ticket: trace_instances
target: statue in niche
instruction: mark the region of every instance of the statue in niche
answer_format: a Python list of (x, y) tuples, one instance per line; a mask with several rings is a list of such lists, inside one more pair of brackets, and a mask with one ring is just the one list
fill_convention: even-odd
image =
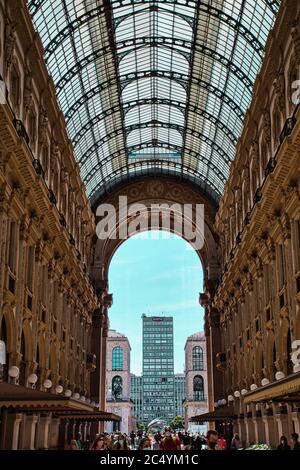
[(23, 99), (24, 107), (25, 111), (29, 111), (31, 108), (33, 104), (33, 99), (32, 94), (33, 96), (32, 83), (32, 76), (28, 70), (28, 69), (25, 70), (24, 85)]
[(8, 71), (13, 59), (13, 56), (15, 47), (16, 39), (16, 35), (15, 26), (13, 22), (7, 18), (6, 20), (5, 29), (5, 40), (4, 44), (5, 50), (5, 56), (6, 70)]
[(116, 376), (113, 378), (112, 385), (112, 393), (113, 397), (117, 400), (122, 398), (122, 379), (120, 376)]
[(46, 142), (46, 135), (48, 123), (48, 119), (46, 111), (42, 106), (40, 109), (39, 132), (39, 142), (40, 146), (43, 146)]
[(269, 110), (268, 108), (265, 108), (263, 112), (263, 127), (265, 139), (268, 144), (271, 142), (271, 122)]

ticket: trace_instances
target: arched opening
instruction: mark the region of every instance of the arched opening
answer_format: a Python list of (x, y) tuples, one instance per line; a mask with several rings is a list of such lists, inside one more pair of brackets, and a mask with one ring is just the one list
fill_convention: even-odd
[(291, 332), (289, 327), (289, 329), (288, 330), (286, 344), (286, 365), (287, 369), (286, 371), (287, 375), (289, 375), (293, 373), (293, 365), (294, 365), (291, 358), (292, 348)]
[(2, 318), (0, 330), (0, 339), (2, 343), (1, 348), (1, 356), (3, 356), (3, 358), (1, 357), (5, 362), (0, 363), (0, 379), (6, 381), (8, 380), (8, 366), (9, 362), (8, 343), (8, 335), (6, 321), (4, 315)]
[(116, 376), (114, 376), (112, 380), (112, 396), (115, 400), (119, 400), (122, 399), (123, 389), (123, 382), (122, 378), (118, 375)]
[(193, 380), (193, 384), (194, 398), (195, 401), (202, 401), (205, 399), (204, 392), (204, 380), (202, 376), (198, 375), (196, 375)]
[(26, 342), (25, 337), (24, 330), (22, 330), (20, 345), (20, 353), (22, 358), (20, 362), (20, 367), (19, 382), (21, 385), (25, 385), (26, 373), (26, 359), (27, 361), (26, 354)]
[[(203, 311), (199, 304), (199, 292), (203, 287), (203, 271), (199, 254), (182, 238), (169, 232), (153, 230), (134, 235), (126, 241), (114, 252), (108, 273), (109, 289), (113, 294), (114, 301), (109, 311), (110, 327), (128, 338), (131, 348), (131, 372), (138, 378), (143, 377), (143, 397), (140, 401), (144, 411), (142, 419), (146, 426), (154, 418), (159, 418), (168, 423), (175, 417), (175, 394), (179, 393), (179, 381), (185, 370), (185, 344), (189, 336), (203, 330)], [(112, 399), (120, 399), (121, 389), (125, 394), (123, 386), (127, 371), (124, 368), (124, 350), (118, 345), (112, 349), (110, 360), (112, 371), (122, 371), (122, 378), (118, 375), (112, 377), (112, 382), (107, 384), (109, 397), (111, 391)], [(207, 373), (203, 348), (197, 345), (190, 349), (191, 370)], [(205, 401), (206, 395), (203, 379), (200, 375), (195, 385), (191, 376), (189, 396), (191, 401)], [(154, 328), (146, 332), (143, 314), (148, 319), (172, 318), (172, 326), (168, 326), (163, 333)], [(183, 388), (181, 400), (176, 400), (182, 407), (176, 407), (176, 414), (184, 416), (185, 412), (182, 403), (185, 397)], [(171, 351), (169, 344), (170, 336), (175, 345)]]
[(276, 347), (275, 338), (273, 343), (272, 360), (272, 379), (274, 380), (277, 369), (276, 365), (277, 359)]

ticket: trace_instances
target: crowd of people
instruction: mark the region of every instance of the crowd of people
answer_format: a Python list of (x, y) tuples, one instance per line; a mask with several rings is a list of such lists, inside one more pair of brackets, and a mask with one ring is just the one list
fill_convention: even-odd
[[(231, 440), (225, 439), (223, 435), (218, 435), (217, 431), (213, 430), (209, 430), (206, 435), (197, 433), (193, 434), (182, 432), (174, 433), (170, 427), (166, 427), (164, 433), (158, 432), (146, 433), (142, 431), (132, 432), (128, 435), (119, 431), (111, 434), (104, 432), (97, 435), (93, 442), (88, 436), (86, 441), (82, 441), (82, 437), (79, 433), (77, 440), (73, 439), (66, 445), (66, 449), (71, 450), (83, 450), (100, 451), (111, 450), (116, 451), (139, 450), (145, 451), (148, 450), (168, 451), (177, 450), (191, 450), (195, 451), (210, 450), (238, 450), (243, 447), (238, 434), (235, 434)], [(293, 433), (291, 437), (291, 445), (289, 445), (286, 437), (282, 435), (277, 450), (300, 450), (300, 445), (298, 433)]]
[[(97, 435), (93, 441), (88, 437), (84, 442), (80, 433), (76, 440), (72, 438), (66, 446), (67, 450), (109, 450), (118, 451), (137, 450), (159, 450), (163, 451), (176, 450), (191, 450), (195, 451), (210, 450), (238, 450), (243, 447), (239, 437), (236, 433), (229, 442), (224, 436), (220, 435), (214, 430), (209, 430), (206, 435), (197, 433), (193, 434), (185, 432), (173, 432), (170, 427), (166, 427), (163, 433), (158, 431), (146, 433), (142, 431), (132, 432), (128, 435), (117, 431), (111, 434), (104, 432)], [(288, 449), (300, 450), (300, 444), (298, 440), (298, 435), (294, 433), (292, 436), (292, 447), (288, 445), (287, 439), (283, 436), (277, 449), (284, 450), (290, 450)]]
[(288, 440), (286, 437), (287, 436), (281, 436), (280, 442), (277, 448), (277, 450), (300, 450), (300, 448), (299, 435), (296, 433), (292, 433), (291, 438), (291, 445), (289, 445)]

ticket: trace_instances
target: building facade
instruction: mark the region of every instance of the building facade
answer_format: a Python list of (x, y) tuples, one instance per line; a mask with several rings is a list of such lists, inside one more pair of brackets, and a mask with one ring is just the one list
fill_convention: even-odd
[(153, 316), (142, 315), (143, 329), (143, 419), (145, 426), (154, 419), (160, 418), (168, 423), (174, 416), (174, 357), (173, 334), (173, 317)]
[(183, 404), (185, 397), (185, 375), (180, 373), (176, 373), (174, 376), (174, 416), (184, 416), (184, 411)]
[(212, 346), (212, 360), (214, 401), (227, 400), (228, 413), (237, 416), (233, 421), (235, 430), (246, 444), (254, 442), (266, 442), (274, 446), (278, 443), (281, 435), (289, 436), (295, 431), (300, 434), (299, 395), (300, 391), (299, 356), (300, 322), (300, 179), (299, 168), (300, 114), (297, 88), (300, 77), (300, 7), (299, 3), (283, 1), (271, 36), (267, 44), (266, 53), (268, 58), (263, 65), (255, 87), (252, 101), (237, 149), (234, 166), (231, 170), (226, 190), (216, 217), (216, 230), (220, 233), (221, 257), (221, 275), (218, 284), (202, 297), (201, 302), (206, 307), (207, 329)]
[[(1, 358), (0, 372), (1, 424), (8, 431), (1, 433), (0, 448), (24, 449), (54, 448), (65, 443), (58, 438), (64, 434), (61, 428), (66, 429), (66, 434), (74, 435), (81, 429), (85, 434), (91, 423), (82, 422), (75, 414), (68, 430), (62, 413), (63, 405), (71, 412), (74, 407), (86, 412), (93, 412), (95, 403), (104, 411), (103, 374), (100, 378), (101, 360), (107, 321), (107, 310), (111, 300), (104, 285), (97, 291), (87, 274), (95, 221), (81, 178), (63, 116), (58, 106), (55, 87), (45, 65), (42, 44), (35, 31), (25, 2), (0, 1), (0, 82), (1, 88), (0, 111), (0, 324)], [(29, 411), (31, 400), (39, 401), (40, 405), (33, 413)], [(16, 400), (22, 389), (23, 402)], [(11, 398), (13, 402), (7, 402), (2, 406), (4, 398)], [(13, 411), (21, 407), (23, 412)]]
[[(127, 337), (113, 330), (109, 330), (107, 338), (107, 355), (106, 378), (106, 411), (117, 415), (121, 417), (120, 426), (118, 422), (118, 429), (122, 432), (129, 434), (133, 426), (132, 419), (131, 382), (130, 365), (130, 355), (131, 349), (129, 341)], [(107, 432), (111, 432), (117, 429), (117, 423), (108, 422), (105, 428)]]
[(137, 376), (133, 374), (131, 374), (131, 390), (132, 410), (132, 414), (136, 420), (137, 424), (142, 423), (143, 421), (143, 377), (141, 376)]
[[(185, 346), (185, 397), (184, 406), (185, 428), (193, 431), (197, 425), (190, 423), (190, 419), (196, 415), (200, 415), (208, 411), (208, 388), (207, 365), (207, 361), (206, 338), (204, 332), (198, 332), (188, 337)], [(205, 427), (200, 430), (205, 430)]]

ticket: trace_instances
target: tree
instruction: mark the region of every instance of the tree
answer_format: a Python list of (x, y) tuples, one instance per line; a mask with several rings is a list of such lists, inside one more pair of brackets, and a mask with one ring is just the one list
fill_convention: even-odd
[(184, 427), (184, 420), (183, 416), (179, 416), (179, 415), (175, 417), (167, 424), (173, 429), (183, 429)]

